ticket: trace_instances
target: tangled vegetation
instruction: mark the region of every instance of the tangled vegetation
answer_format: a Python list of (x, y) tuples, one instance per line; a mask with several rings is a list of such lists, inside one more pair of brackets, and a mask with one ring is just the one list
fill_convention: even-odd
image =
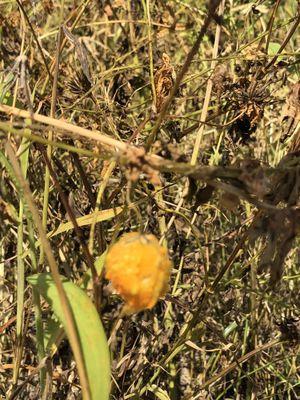
[(296, 0), (165, 0), (81, 0), (0, 0), (0, 297), (0, 396), (4, 399), (146, 399), (176, 400), (233, 399), (298, 399), (300, 395), (299, 351), (300, 333), (299, 259), (300, 207), (300, 43), (299, 39), (300, 7)]

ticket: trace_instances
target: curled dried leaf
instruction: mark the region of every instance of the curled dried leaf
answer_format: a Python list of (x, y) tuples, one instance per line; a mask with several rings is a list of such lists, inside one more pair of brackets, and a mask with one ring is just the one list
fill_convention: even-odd
[(90, 83), (91, 84), (93, 83), (92, 80), (90, 73), (88, 62), (88, 58), (86, 49), (81, 41), (64, 26), (63, 25), (63, 30), (68, 41), (74, 45), (76, 53), (82, 68), (83, 73), (87, 79)]
[(171, 63), (169, 56), (165, 53), (163, 53), (162, 58), (161, 65), (156, 72), (154, 76), (154, 80), (156, 95), (156, 105), (155, 103), (156, 112), (160, 112), (163, 105), (169, 95), (172, 88), (174, 84), (176, 78), (175, 71)]

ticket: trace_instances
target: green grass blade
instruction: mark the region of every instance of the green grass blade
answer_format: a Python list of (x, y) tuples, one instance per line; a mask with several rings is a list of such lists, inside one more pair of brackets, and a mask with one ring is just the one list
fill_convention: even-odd
[[(62, 277), (62, 283), (70, 304), (78, 332), (87, 373), (92, 400), (106, 400), (109, 398), (110, 378), (110, 362), (109, 351), (107, 341), (103, 327), (94, 305), (84, 291), (68, 280)], [(64, 326), (66, 324), (62, 310), (57, 290), (53, 280), (50, 274), (37, 274), (28, 278), (28, 282), (35, 288), (37, 288), (40, 293), (51, 306), (56, 316)]]
[[(14, 384), (18, 379), (21, 360), (22, 356), (23, 346), (23, 332), (24, 300), (25, 280), (24, 278), (25, 274), (24, 261), (22, 257), (24, 244), (24, 223), (23, 219), (24, 215), (24, 204), (22, 199), (20, 199), (19, 204), (19, 221), (17, 233), (17, 271), (16, 275), (17, 281), (17, 316), (16, 331), (17, 335), (16, 350), (16, 354), (13, 375)], [(21, 168), (25, 178), (27, 174), (29, 153), (29, 148), (30, 144), (27, 139), (23, 138), (19, 148)]]

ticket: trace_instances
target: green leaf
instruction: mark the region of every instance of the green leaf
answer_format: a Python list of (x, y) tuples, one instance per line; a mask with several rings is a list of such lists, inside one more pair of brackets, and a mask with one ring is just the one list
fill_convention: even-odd
[[(270, 42), (269, 45), (268, 50), (268, 54), (272, 56), (276, 55), (278, 52), (281, 46), (279, 43), (274, 42)], [(283, 57), (285, 56), (278, 56), (277, 61), (279, 61), (285, 58)]]
[(280, 44), (275, 42), (270, 42), (269, 45), (268, 49), (268, 53), (269, 55), (273, 55), (277, 54), (279, 49), (280, 49)]
[(236, 321), (233, 322), (225, 328), (223, 334), (225, 338), (233, 331), (237, 328), (238, 324), (237, 325)]
[(152, 385), (148, 387), (149, 391), (151, 391), (155, 396), (157, 398), (160, 400), (170, 400), (170, 398), (167, 392), (164, 390), (160, 388), (156, 385), (152, 384), (154, 385)]
[[(70, 304), (78, 331), (80, 341), (88, 378), (92, 400), (109, 400), (110, 376), (110, 362), (109, 351), (107, 341), (103, 327), (97, 312), (92, 302), (85, 292), (73, 283), (62, 277), (62, 283)], [(28, 282), (39, 291), (52, 308), (53, 312), (66, 329), (66, 324), (59, 299), (58, 292), (50, 274), (43, 273), (34, 275), (27, 278)]]
[(64, 331), (61, 324), (60, 323), (55, 317), (52, 316), (47, 319), (45, 323), (44, 334), (44, 347), (47, 351), (49, 354), (52, 350), (54, 346), (55, 348), (57, 340), (60, 336), (61, 331), (63, 335), (64, 338)]
[(13, 96), (9, 93), (11, 92), (7, 92), (5, 93), (0, 95), (0, 102), (6, 105), (12, 106), (13, 104)]

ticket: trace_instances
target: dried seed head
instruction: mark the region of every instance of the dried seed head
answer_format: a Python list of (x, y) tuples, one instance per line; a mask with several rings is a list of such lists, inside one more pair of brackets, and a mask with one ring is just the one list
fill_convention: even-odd
[(123, 235), (119, 241), (112, 246), (108, 252), (105, 265), (106, 271), (106, 278), (110, 280), (116, 290), (126, 303), (124, 310), (127, 313), (131, 313), (136, 312), (153, 307), (161, 296), (165, 294), (167, 290), (171, 267), (171, 263), (168, 257), (167, 250), (160, 245), (156, 237), (152, 235), (142, 235), (135, 232), (131, 232)]
[(290, 317), (286, 318), (281, 322), (277, 324), (279, 327), (282, 337), (282, 339), (287, 341), (291, 343), (289, 344), (296, 345), (300, 343), (300, 318)]

